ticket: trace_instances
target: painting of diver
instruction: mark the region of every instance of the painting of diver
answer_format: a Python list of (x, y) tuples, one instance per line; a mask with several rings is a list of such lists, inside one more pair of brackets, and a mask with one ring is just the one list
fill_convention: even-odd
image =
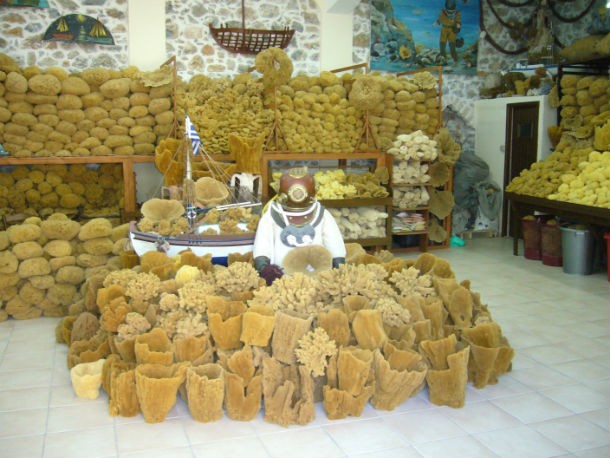
[(438, 66), (443, 66), (443, 72), (457, 74), (476, 74), (479, 33), (480, 0), (371, 0), (371, 32), (370, 67), (375, 70), (395, 72), (403, 72)]

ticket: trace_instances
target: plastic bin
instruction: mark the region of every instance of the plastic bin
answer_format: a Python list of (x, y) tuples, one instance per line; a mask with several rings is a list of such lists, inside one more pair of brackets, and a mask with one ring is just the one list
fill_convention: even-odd
[(604, 237), (606, 240), (606, 269), (608, 272), (608, 281), (610, 281), (610, 232), (605, 232)]
[(551, 266), (562, 266), (562, 240), (560, 227), (554, 219), (541, 226), (541, 247), (542, 263)]
[(593, 238), (591, 232), (581, 226), (570, 226), (561, 228), (562, 252), (563, 256), (563, 272), (570, 274), (590, 275), (593, 271), (594, 249)]
[(521, 220), (522, 226), (523, 242), (524, 252), (524, 258), (532, 260), (539, 260), (542, 258), (540, 220), (539, 218), (525, 217)]

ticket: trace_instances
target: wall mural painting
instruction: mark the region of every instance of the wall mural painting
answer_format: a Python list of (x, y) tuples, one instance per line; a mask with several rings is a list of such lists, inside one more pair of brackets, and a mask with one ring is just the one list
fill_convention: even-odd
[(43, 8), (48, 8), (49, 6), (47, 0), (0, 0), (0, 6), (25, 6)]
[(371, 15), (371, 68), (382, 71), (403, 72), (439, 66), (443, 66), (443, 72), (457, 74), (476, 74), (479, 33), (480, 0), (370, 0), (374, 9)]
[(62, 41), (73, 42), (90, 43), (106, 45), (114, 45), (114, 40), (110, 31), (96, 18), (81, 14), (69, 14), (58, 18), (48, 27), (43, 37), (43, 40), (54, 41)]

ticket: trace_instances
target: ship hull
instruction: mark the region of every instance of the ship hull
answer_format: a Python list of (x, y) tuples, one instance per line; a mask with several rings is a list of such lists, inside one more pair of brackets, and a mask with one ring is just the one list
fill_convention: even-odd
[(189, 249), (199, 256), (211, 254), (214, 263), (221, 264), (225, 264), (229, 254), (246, 254), (252, 251), (255, 237), (255, 233), (251, 232), (242, 234), (220, 235), (215, 236), (202, 234), (193, 235), (187, 234), (178, 237), (162, 236), (158, 234), (138, 231), (136, 227), (135, 222), (131, 222), (129, 235), (132, 246), (137, 255), (141, 256), (145, 253), (151, 251), (162, 251), (166, 253), (169, 258), (177, 255), (181, 252)]

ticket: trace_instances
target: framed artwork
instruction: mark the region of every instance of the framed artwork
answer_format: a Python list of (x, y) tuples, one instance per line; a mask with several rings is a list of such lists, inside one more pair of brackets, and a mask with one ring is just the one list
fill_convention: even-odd
[(480, 0), (372, 0), (371, 31), (370, 67), (375, 70), (395, 72), (403, 72), (441, 66), (446, 73), (463, 74), (476, 74), (479, 33)]
[(0, 0), (0, 6), (26, 6), (44, 8), (48, 8), (49, 6), (47, 0)]
[(69, 14), (58, 18), (48, 27), (43, 37), (43, 40), (56, 41), (79, 42), (107, 45), (114, 45), (114, 40), (110, 32), (98, 19), (82, 14)]

